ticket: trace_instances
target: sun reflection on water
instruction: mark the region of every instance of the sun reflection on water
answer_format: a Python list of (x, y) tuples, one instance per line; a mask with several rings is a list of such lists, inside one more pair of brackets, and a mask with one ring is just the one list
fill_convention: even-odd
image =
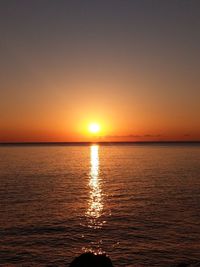
[(89, 217), (90, 220), (89, 227), (97, 228), (101, 227), (102, 223), (98, 221), (98, 220), (102, 214), (103, 209), (102, 194), (102, 193), (99, 176), (99, 146), (97, 145), (92, 145), (90, 149), (90, 179), (89, 181), (90, 195), (88, 203), (88, 208), (86, 213), (87, 217)]

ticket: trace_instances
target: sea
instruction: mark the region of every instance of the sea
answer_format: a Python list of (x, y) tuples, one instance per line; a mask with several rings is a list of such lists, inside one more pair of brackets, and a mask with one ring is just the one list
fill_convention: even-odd
[(115, 267), (130, 267), (157, 266), (162, 267), (175, 266), (180, 263), (191, 263), (200, 262), (200, 143), (182, 143), (128, 144), (80, 144), (0, 145), (0, 266), (52, 266), (68, 266), (73, 259), (83, 253), (89, 251), (96, 253), (106, 253), (112, 261)]

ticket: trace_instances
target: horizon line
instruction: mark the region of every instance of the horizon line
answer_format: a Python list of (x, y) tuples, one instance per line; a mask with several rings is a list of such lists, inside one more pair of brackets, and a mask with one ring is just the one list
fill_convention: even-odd
[(191, 140), (187, 141), (183, 140), (167, 140), (165, 141), (95, 141), (89, 141), (91, 142), (81, 141), (78, 142), (74, 141), (73, 142), (67, 141), (58, 141), (54, 142), (44, 141), (35, 142), (37, 141), (26, 142), (28, 141), (22, 142), (24, 141), (16, 142), (0, 142), (0, 146), (5, 146), (14, 145), (18, 146), (23, 145), (27, 146), (30, 145), (69, 145), (92, 145), (97, 144), (101, 145), (124, 144), (200, 144), (200, 140)]

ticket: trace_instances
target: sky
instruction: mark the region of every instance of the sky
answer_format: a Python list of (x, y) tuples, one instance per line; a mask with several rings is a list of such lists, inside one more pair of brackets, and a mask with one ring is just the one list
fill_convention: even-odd
[[(139, 141), (188, 140), (200, 140), (200, 7), (200, 0), (68, 0), (0, 0), (0, 142), (15, 142), (88, 141), (94, 140), (107, 141)], [(101, 131), (95, 135), (88, 132), (88, 125), (92, 122), (100, 123)]]

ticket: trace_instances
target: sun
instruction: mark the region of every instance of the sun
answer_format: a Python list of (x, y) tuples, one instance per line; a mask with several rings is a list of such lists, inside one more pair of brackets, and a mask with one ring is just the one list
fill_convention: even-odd
[(92, 123), (90, 124), (89, 124), (88, 128), (89, 132), (94, 134), (99, 132), (100, 130), (100, 125), (97, 123)]

